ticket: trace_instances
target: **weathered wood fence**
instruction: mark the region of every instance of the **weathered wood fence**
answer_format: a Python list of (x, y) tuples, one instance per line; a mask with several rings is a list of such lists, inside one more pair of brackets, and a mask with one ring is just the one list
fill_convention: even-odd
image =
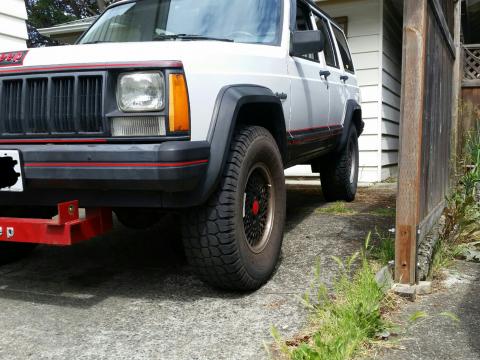
[(396, 228), (396, 281), (405, 284), (413, 284), (418, 280), (417, 261), (418, 247), (444, 211), (446, 193), (449, 186), (453, 113), (454, 95), (460, 85), (460, 79), (455, 77), (455, 67), (458, 62), (458, 47), (454, 40), (458, 38), (459, 7), (454, 0), (405, 0), (404, 12), (402, 96), (401, 109), (400, 160)]

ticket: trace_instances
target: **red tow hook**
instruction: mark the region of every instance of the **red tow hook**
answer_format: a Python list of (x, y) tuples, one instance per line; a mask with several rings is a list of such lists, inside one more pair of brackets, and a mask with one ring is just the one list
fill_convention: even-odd
[(77, 200), (58, 204), (58, 215), (52, 219), (5, 218), (0, 217), (0, 241), (45, 244), (49, 245), (68, 246), (80, 242), (88, 240), (101, 235), (111, 230), (113, 226), (112, 216), (112, 212), (110, 208), (86, 209), (86, 218), (80, 218), (79, 205)]

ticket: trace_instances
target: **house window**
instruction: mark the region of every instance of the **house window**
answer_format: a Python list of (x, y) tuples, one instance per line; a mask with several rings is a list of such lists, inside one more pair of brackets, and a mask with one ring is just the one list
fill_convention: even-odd
[(348, 17), (346, 16), (342, 17), (338, 17), (334, 18), (334, 21), (341, 27), (344, 32), (346, 37), (348, 38)]

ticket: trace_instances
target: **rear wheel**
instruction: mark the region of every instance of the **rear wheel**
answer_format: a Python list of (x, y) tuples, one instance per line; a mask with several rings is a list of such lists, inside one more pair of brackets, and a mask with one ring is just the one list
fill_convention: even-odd
[(266, 129), (259, 127), (246, 127), (237, 131), (232, 142), (229, 155), (218, 190), (214, 193), (208, 203), (200, 208), (191, 210), (185, 218), (183, 229), (183, 240), (187, 257), (194, 270), (205, 282), (220, 288), (235, 290), (256, 290), (271, 277), (279, 258), (283, 236), (286, 208), (286, 193), (282, 159), (275, 140)]
[[(31, 254), (38, 244), (27, 243), (7, 242), (0, 242), (0, 265), (3, 265), (17, 261)], [(19, 208), (0, 208), (0, 217), (38, 218), (42, 218), (47, 219), (53, 217), (55, 214), (55, 209), (49, 208), (39, 208), (27, 209), (17, 207)], [(6, 231), (6, 228), (1, 230)]]
[(335, 156), (322, 161), (320, 171), (322, 189), (324, 196), (327, 201), (338, 201), (342, 200), (350, 202), (354, 200), (356, 195), (358, 182), (359, 168), (359, 152), (357, 131), (354, 125), (349, 128), (349, 134), (347, 144), (343, 150)]

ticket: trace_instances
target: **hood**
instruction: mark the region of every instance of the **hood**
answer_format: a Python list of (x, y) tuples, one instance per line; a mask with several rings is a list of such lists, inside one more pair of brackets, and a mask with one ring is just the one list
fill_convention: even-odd
[(216, 62), (223, 62), (226, 57), (231, 58), (253, 57), (265, 55), (274, 51), (280, 51), (280, 47), (212, 41), (166, 41), (161, 42), (113, 43), (106, 43), (39, 48), (30, 49), (26, 55), (23, 63), (25, 67), (36, 66), (63, 65), (76, 64), (121, 63), (152, 61), (181, 61), (184, 66), (206, 64), (211, 65)]

